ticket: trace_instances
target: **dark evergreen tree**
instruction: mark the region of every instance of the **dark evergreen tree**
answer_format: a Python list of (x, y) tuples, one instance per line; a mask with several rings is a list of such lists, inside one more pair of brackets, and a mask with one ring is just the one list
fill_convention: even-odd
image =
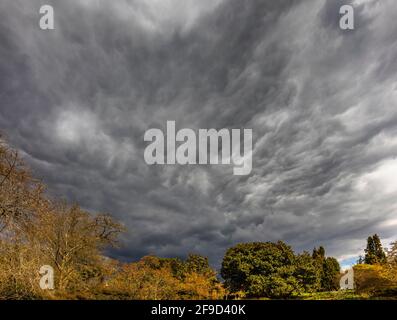
[(330, 291), (337, 290), (339, 289), (338, 276), (340, 273), (340, 266), (338, 262), (335, 258), (331, 257), (328, 257), (324, 260), (323, 265), (323, 269), (321, 281), (321, 289), (325, 291)]
[(322, 269), (319, 269), (315, 261), (312, 257), (308, 252), (304, 252), (296, 257), (296, 265), (294, 275), (302, 285), (304, 292), (314, 292), (318, 291), (321, 287), (321, 275)]
[(377, 257), (379, 263), (385, 263), (387, 260), (386, 254), (381, 243), (380, 237), (376, 234), (373, 237), (374, 244), (375, 248), (376, 257)]
[(379, 236), (376, 234), (372, 235), (374, 236), (369, 236), (367, 240), (367, 246), (365, 250), (365, 256), (364, 260), (366, 264), (382, 264), (386, 262), (387, 260), (386, 255), (381, 243)]
[(315, 264), (319, 274), (320, 282), (319, 291), (330, 291), (338, 289), (338, 283), (337, 279), (340, 272), (340, 267), (338, 261), (334, 258), (330, 257), (326, 258), (325, 251), (324, 247), (320, 246), (318, 249), (314, 248), (312, 255)]
[(365, 255), (364, 262), (367, 264), (375, 264), (376, 262), (376, 257), (374, 243), (372, 235), (367, 238), (367, 245), (365, 251)]

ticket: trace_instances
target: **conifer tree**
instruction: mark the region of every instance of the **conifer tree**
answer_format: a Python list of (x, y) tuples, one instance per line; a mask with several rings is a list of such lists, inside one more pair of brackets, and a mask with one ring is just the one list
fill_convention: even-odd
[(377, 234), (373, 234), (375, 235), (368, 237), (367, 242), (367, 246), (365, 250), (365, 256), (364, 260), (366, 264), (382, 264), (386, 262), (387, 260), (386, 255), (381, 243), (379, 236)]

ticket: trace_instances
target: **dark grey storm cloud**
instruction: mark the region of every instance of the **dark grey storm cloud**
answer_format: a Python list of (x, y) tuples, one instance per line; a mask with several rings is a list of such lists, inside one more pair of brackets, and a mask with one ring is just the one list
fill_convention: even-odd
[[(216, 0), (122, 0), (116, 1), (94, 0), (3, 0), (0, 4), (0, 127), (54, 192), (95, 212), (106, 211), (124, 222), (128, 230), (123, 239), (123, 248), (110, 254), (129, 260), (151, 253), (167, 256), (199, 252), (208, 255), (216, 265), (226, 248), (240, 241), (285, 240), (299, 250), (310, 249), (316, 245), (325, 245), (329, 253), (342, 259), (358, 255), (369, 233), (378, 232), (386, 240), (397, 237), (397, 215), (396, 210), (397, 178), (397, 13), (395, 0), (301, 0)], [(148, 166), (143, 159), (145, 130), (153, 127), (164, 128), (167, 120), (175, 120), (178, 128), (252, 128), (254, 136), (253, 171), (249, 176), (233, 176), (231, 167), (213, 166)], [(339, 27), (339, 9), (342, 4), (352, 4), (355, 9), (355, 31), (342, 31)], [(55, 31), (39, 30), (39, 7), (44, 4), (53, 4), (55, 11)]]

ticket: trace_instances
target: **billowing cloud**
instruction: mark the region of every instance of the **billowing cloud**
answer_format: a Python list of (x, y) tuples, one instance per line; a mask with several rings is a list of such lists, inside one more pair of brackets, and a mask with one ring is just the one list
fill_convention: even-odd
[[(361, 251), (369, 234), (377, 232), (385, 239), (396, 237), (397, 156), (397, 22), (394, 0), (342, 1), (289, 0), (147, 1), (129, 0), (115, 1), (95, 0), (46, 1), (55, 8), (55, 30), (45, 31), (38, 29), (40, 0), (5, 0), (0, 3), (0, 126), (54, 193), (80, 203), (89, 210), (108, 212), (126, 224), (128, 231), (124, 236), (122, 249), (108, 253), (128, 261), (150, 253), (166, 256), (182, 256), (192, 251), (209, 255), (213, 264), (218, 264), (226, 248), (242, 241), (285, 240), (299, 251), (324, 244), (329, 253), (342, 259), (354, 257)], [(148, 166), (144, 161), (144, 132), (153, 127), (165, 129), (167, 120), (175, 120), (178, 128), (253, 128), (253, 172), (248, 176), (234, 176), (230, 166)], [(351, 3), (355, 9), (356, 28), (352, 31), (339, 29), (339, 6)]]

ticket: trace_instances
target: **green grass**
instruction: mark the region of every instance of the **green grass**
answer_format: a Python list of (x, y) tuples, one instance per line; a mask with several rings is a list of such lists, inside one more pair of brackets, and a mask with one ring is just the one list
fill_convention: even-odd
[(369, 295), (359, 294), (356, 293), (352, 290), (344, 290), (342, 291), (334, 291), (326, 292), (308, 293), (302, 294), (299, 296), (297, 296), (297, 299), (304, 300), (363, 300), (370, 299)]
[(371, 295), (367, 293), (362, 293), (360, 294), (356, 293), (352, 290), (344, 290), (342, 291), (321, 292), (315, 293), (306, 293), (296, 297), (296, 299), (301, 300), (397, 300), (397, 295), (382, 294), (376, 295)]
[[(361, 300), (374, 299), (368, 295), (364, 294), (358, 294), (356, 293), (352, 290), (344, 290), (342, 291), (317, 292), (313, 293), (302, 293), (304, 294), (297, 295), (288, 299), (297, 300)], [(271, 299), (261, 297), (263, 298), (259, 298), (259, 300), (271, 300)]]

